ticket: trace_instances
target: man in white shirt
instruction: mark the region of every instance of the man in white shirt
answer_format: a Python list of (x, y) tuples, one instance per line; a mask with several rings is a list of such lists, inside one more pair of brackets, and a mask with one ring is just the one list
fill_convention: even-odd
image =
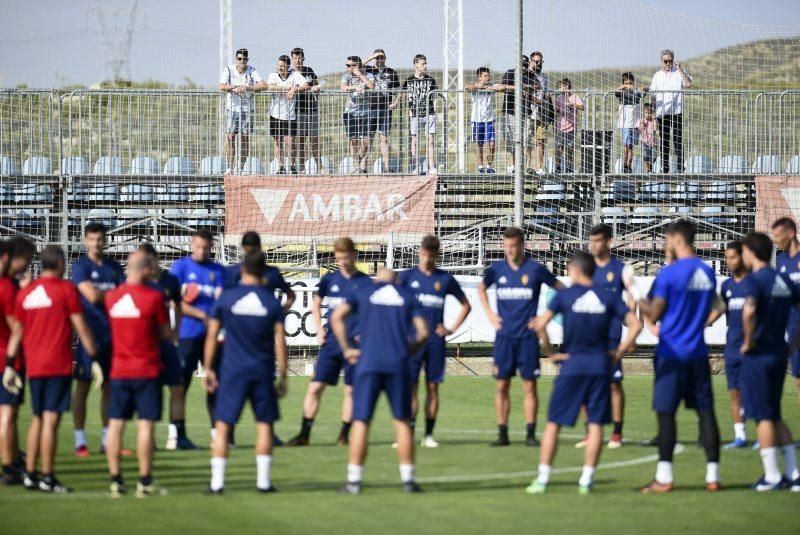
[(297, 70), (289, 71), (291, 61), (288, 55), (281, 55), (278, 59), (276, 72), (271, 73), (268, 77), (266, 86), (272, 93), (272, 99), (269, 110), (270, 120), (270, 134), (273, 138), (275, 153), (278, 163), (278, 174), (286, 174), (285, 164), (286, 158), (290, 159), (290, 172), (294, 175), (298, 172), (292, 157), (293, 153), (293, 138), (297, 133), (296, 110), (296, 102), (295, 95), (306, 91), (311, 88), (307, 83), (305, 77)]
[[(225, 174), (230, 174), (232, 165), (238, 169), (243, 165), (247, 158), (249, 150), (249, 134), (253, 131), (254, 93), (265, 89), (266, 85), (257, 70), (249, 64), (248, 49), (242, 48), (237, 50), (235, 55), (236, 63), (228, 66), (222, 72), (219, 83), (219, 90), (228, 93), (226, 105), (227, 114), (226, 129), (227, 133), (225, 147), (228, 168)], [(237, 133), (240, 137), (241, 145), (240, 165), (235, 165), (235, 145)]]
[(677, 161), (678, 170), (682, 169), (683, 155), (683, 124), (682, 117), (683, 95), (682, 89), (692, 87), (693, 80), (684, 70), (679, 62), (675, 61), (673, 51), (669, 49), (661, 51), (662, 69), (654, 74), (650, 87), (651, 96), (656, 108), (656, 115), (660, 140), (660, 154), (662, 165), (662, 173), (670, 173), (670, 136)]
[[(299, 95), (296, 101), (296, 112), (297, 134), (294, 140), (294, 159), (299, 160), (298, 165), (302, 167), (309, 158), (313, 159), (316, 164), (316, 169), (325, 172), (321, 165), (319, 150), (319, 107), (318, 94), (321, 89), (320, 83), (316, 74), (312, 68), (304, 64), (304, 49), (297, 47), (291, 51), (292, 65), (292, 70), (301, 73), (309, 87), (307, 91)], [(309, 167), (309, 172), (315, 173), (315, 167)]]

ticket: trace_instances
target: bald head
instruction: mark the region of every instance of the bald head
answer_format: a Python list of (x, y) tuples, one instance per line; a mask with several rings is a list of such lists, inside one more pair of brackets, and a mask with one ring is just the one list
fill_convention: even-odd
[(137, 284), (145, 281), (149, 275), (151, 259), (150, 256), (143, 251), (139, 250), (130, 253), (127, 262), (126, 273), (128, 282)]
[(395, 282), (397, 278), (397, 274), (392, 270), (388, 268), (380, 268), (376, 275), (375, 280), (379, 282), (387, 282), (391, 283)]

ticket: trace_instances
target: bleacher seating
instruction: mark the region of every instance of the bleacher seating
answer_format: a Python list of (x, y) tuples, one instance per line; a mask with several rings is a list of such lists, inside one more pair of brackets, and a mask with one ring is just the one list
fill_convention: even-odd
[[(636, 156), (632, 158), (631, 165), (631, 172), (635, 174), (642, 174), (644, 171), (643, 160), (639, 157)], [(623, 167), (622, 158), (615, 159), (614, 168), (614, 173), (619, 174), (623, 174)]]
[(776, 155), (762, 155), (757, 157), (752, 167), (752, 173), (757, 174), (776, 174), (780, 173), (780, 158)]
[(639, 206), (634, 208), (633, 215), (630, 220), (630, 223), (636, 225), (650, 225), (656, 223), (658, 220), (657, 216), (659, 213), (658, 207), (652, 206)]
[(146, 202), (154, 202), (154, 190), (153, 186), (134, 184), (124, 186), (121, 188), (120, 201), (125, 202), (135, 202), (139, 203)]
[(373, 166), (373, 171), (375, 174), (392, 173), (398, 173), (400, 165), (398, 160), (394, 158), (390, 158), (388, 166), (384, 166), (383, 158), (381, 157), (375, 160)]
[(714, 181), (709, 186), (709, 191), (705, 198), (711, 200), (734, 200), (736, 197), (736, 187), (735, 183), (722, 181)]
[(217, 185), (200, 185), (189, 189), (189, 195), (188, 200), (189, 202), (210, 203), (220, 203), (224, 202), (224, 193), (222, 187)]
[(93, 208), (88, 211), (87, 216), (87, 222), (97, 222), (101, 223), (107, 227), (114, 227), (117, 223), (116, 214), (113, 210), (105, 208)]
[(642, 185), (640, 200), (643, 202), (655, 202), (668, 200), (670, 195), (670, 189), (669, 184), (663, 183), (647, 183)]
[(602, 210), (603, 217), (602, 219), (603, 223), (614, 225), (623, 225), (627, 223), (627, 213), (625, 209), (621, 207), (604, 207)]
[(169, 175), (187, 175), (194, 174), (194, 167), (190, 159), (182, 156), (175, 156), (169, 158), (165, 164), (164, 169), (164, 174)]
[(702, 155), (695, 155), (686, 159), (685, 164), (685, 172), (691, 174), (710, 174), (712, 171), (712, 163), (710, 157)]
[(635, 201), (636, 195), (636, 188), (635, 183), (627, 181), (613, 181), (610, 185), (609, 192), (602, 197), (608, 201), (622, 203), (630, 203)]
[(12, 157), (4, 156), (0, 156), (0, 176), (10, 176), (19, 175), (20, 171), (18, 166), (16, 162)]
[[(341, 160), (339, 164), (338, 170), (339, 174), (354, 174), (355, 168), (352, 157), (346, 157)], [(272, 165), (270, 170), (272, 173)]]
[(14, 201), (18, 203), (27, 204), (43, 204), (52, 202), (53, 196), (51, 186), (46, 184), (23, 184), (14, 188)]
[(251, 156), (247, 158), (247, 159), (243, 167), (242, 172), (243, 175), (264, 175), (264, 168), (261, 158)]
[(82, 175), (89, 174), (90, 165), (86, 159), (80, 156), (69, 156), (71, 157), (66, 157), (61, 160), (61, 167), (60, 171), (62, 175)]
[(696, 201), (700, 199), (701, 193), (701, 185), (697, 182), (686, 182), (676, 185), (676, 191), (674, 198), (679, 200)]
[(157, 188), (159, 189), (158, 193), (164, 202), (172, 202), (177, 203), (189, 201), (189, 187), (184, 184), (173, 183)]
[(158, 160), (152, 157), (136, 157), (131, 160), (130, 165), (130, 174), (135, 175), (159, 175), (160, 167)]
[(786, 174), (800, 174), (800, 155), (793, 155), (788, 161), (786, 165)]
[[(680, 165), (675, 155), (670, 155), (669, 174), (677, 174), (681, 172)], [(658, 156), (653, 164), (653, 172), (658, 173), (662, 173), (662, 157)]]
[(108, 156), (102, 156), (96, 161), (94, 167), (94, 175), (118, 175), (123, 174), (124, 170), (123, 169), (122, 159), (118, 157)]
[(221, 175), (225, 173), (227, 164), (225, 156), (210, 156), (202, 159), (200, 165), (199, 174), (204, 175)]
[(119, 199), (119, 186), (112, 183), (107, 183), (105, 184), (94, 184), (89, 186), (87, 192), (86, 199), (88, 202), (109, 203), (117, 202)]
[(47, 175), (52, 174), (52, 161), (46, 157), (31, 157), (24, 161), (22, 173), (24, 175)]
[(727, 155), (722, 157), (719, 163), (718, 172), (722, 174), (742, 174), (747, 173), (747, 162), (741, 155)]

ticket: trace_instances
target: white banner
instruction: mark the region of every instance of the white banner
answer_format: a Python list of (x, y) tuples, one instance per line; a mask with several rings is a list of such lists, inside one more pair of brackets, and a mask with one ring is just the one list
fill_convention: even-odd
[[(313, 294), (319, 279), (300, 279), (289, 282), (297, 294), (297, 300), (287, 314), (286, 328), (289, 345), (298, 346), (317, 345), (315, 328), (311, 311)], [(477, 294), (477, 288), (482, 278), (478, 276), (456, 276), (472, 306), (472, 311), (462, 326), (448, 338), (448, 343), (494, 342), (495, 332), (481, 306)], [(726, 333), (725, 319), (723, 315), (712, 327), (706, 329), (705, 334), (706, 343), (714, 345), (724, 345)], [(452, 324), (459, 311), (459, 302), (449, 295), (445, 305), (445, 324)], [(561, 343), (563, 335), (558, 316), (548, 327), (548, 333), (552, 342)], [(647, 294), (655, 277), (636, 277), (635, 283), (642, 296)], [(651, 346), (657, 344), (657, 339), (645, 328), (637, 339), (638, 345)], [(540, 294), (539, 310), (544, 310), (549, 297), (555, 291), (544, 285)], [(488, 292), (491, 305), (495, 306), (494, 289)], [(718, 276), (717, 281), (718, 288), (726, 278)], [(567, 277), (560, 277), (563, 283), (568, 284)], [(327, 310), (323, 302), (323, 316)]]

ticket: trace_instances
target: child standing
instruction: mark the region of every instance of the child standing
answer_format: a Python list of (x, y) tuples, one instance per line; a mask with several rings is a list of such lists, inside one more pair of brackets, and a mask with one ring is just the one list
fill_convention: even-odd
[[(472, 109), (471, 113), (472, 133), (472, 139), (476, 144), (477, 166), (478, 173), (496, 174), (493, 167), (495, 143), (495, 97), (494, 92), (503, 90), (504, 86), (497, 84), (490, 86), (490, 71), (488, 67), (481, 67), (476, 70), (477, 78), (477, 83), (467, 85), (466, 89), (472, 93)], [(486, 148), (484, 159), (484, 144)]]
[(643, 105), (643, 116), (639, 118), (636, 124), (636, 129), (641, 140), (642, 148), (642, 154), (646, 173), (651, 173), (653, 163), (656, 157), (655, 135), (657, 126), (652, 107), (648, 102)]
[(556, 173), (572, 173), (574, 169), (573, 162), (577, 112), (585, 109), (584, 103), (580, 97), (571, 92), (571, 82), (569, 78), (564, 78), (558, 82), (559, 93), (555, 101), (555, 109), (557, 122), (556, 131)]
[(630, 173), (634, 146), (638, 144), (638, 139), (637, 122), (639, 118), (639, 112), (642, 98), (647, 91), (647, 88), (637, 89), (634, 85), (635, 81), (634, 76), (631, 72), (626, 72), (622, 74), (622, 85), (615, 90), (615, 96), (620, 100), (618, 127), (621, 131), (623, 142), (623, 173)]

